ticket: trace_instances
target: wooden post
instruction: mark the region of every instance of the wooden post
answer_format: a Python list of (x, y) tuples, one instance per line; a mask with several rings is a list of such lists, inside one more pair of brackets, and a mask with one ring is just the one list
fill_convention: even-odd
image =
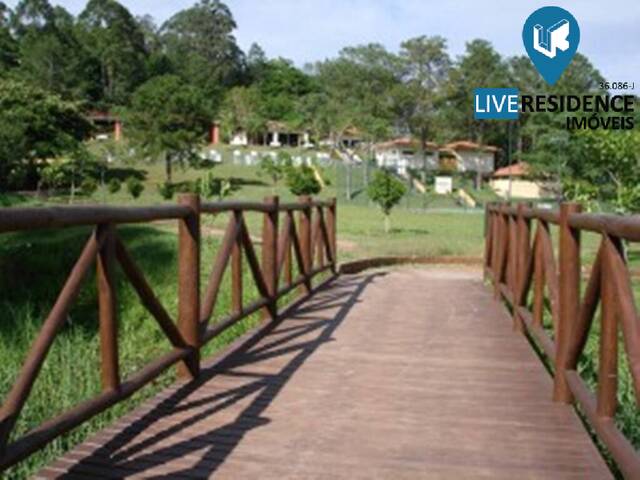
[(187, 361), (182, 363), (178, 367), (179, 377), (194, 380), (199, 374), (200, 363), (199, 354), (200, 341), (199, 326), (200, 302), (200, 201), (199, 195), (191, 194), (183, 194), (178, 198), (178, 203), (191, 208), (191, 213), (186, 217), (179, 220), (179, 312), (178, 327), (185, 341), (194, 351)]
[(487, 279), (487, 272), (491, 265), (491, 260), (493, 236), (492, 215), (491, 217), (490, 206), (492, 204), (486, 204), (484, 212), (484, 243), (485, 241), (484, 250), (483, 273), (483, 277), (486, 282)]
[(514, 314), (514, 330), (523, 332), (525, 330), (523, 321), (518, 313), (518, 307), (526, 305), (526, 290), (530, 281), (528, 267), (530, 256), (530, 222), (524, 216), (524, 212), (526, 208), (525, 204), (520, 203), (517, 208), (516, 229), (516, 246), (517, 250), (516, 255), (516, 275), (513, 310)]
[(116, 285), (114, 276), (115, 240), (115, 229), (112, 224), (98, 225), (98, 236), (104, 235), (104, 242), (97, 256), (97, 283), (98, 291), (101, 364), (101, 378), (103, 391), (117, 390), (120, 386), (118, 351), (118, 330)]
[(533, 323), (538, 326), (542, 327), (543, 323), (544, 307), (544, 284), (545, 280), (544, 265), (541, 238), (541, 231), (544, 227), (542, 222), (539, 218), (537, 221), (536, 234), (537, 241), (535, 243), (535, 247), (532, 253), (534, 256), (534, 286), (533, 309), (532, 313), (533, 317)]
[(604, 243), (604, 252), (602, 266), (602, 273), (600, 281), (601, 289), (601, 325), (599, 361), (597, 392), (597, 414), (602, 417), (613, 418), (617, 407), (618, 363), (618, 334), (616, 298), (617, 294), (614, 287), (614, 273), (611, 267), (611, 256), (619, 254), (611, 239), (605, 236)]
[(311, 238), (311, 229), (312, 225), (311, 218), (312, 213), (310, 196), (299, 196), (299, 202), (304, 205), (304, 206), (300, 213), (299, 220), (299, 225), (300, 245), (304, 267), (304, 273), (305, 281), (301, 289), (301, 294), (306, 294), (310, 293), (312, 287), (311, 282), (311, 272), (313, 259), (311, 249), (312, 245)]
[(330, 244), (329, 246), (332, 253), (332, 271), (335, 275), (337, 272), (337, 201), (335, 197), (330, 200), (331, 202), (327, 210), (327, 227), (329, 240)]
[[(231, 261), (231, 285), (232, 307), (233, 313), (241, 313), (243, 308), (243, 275), (242, 248), (243, 248), (241, 235), (235, 241), (232, 248)], [(236, 225), (239, 225), (243, 220), (241, 211), (237, 210), (233, 212)]]
[(263, 275), (268, 292), (270, 296), (270, 302), (267, 307), (266, 311), (272, 321), (276, 320), (277, 316), (278, 269), (277, 265), (278, 251), (278, 227), (279, 199), (276, 195), (264, 199), (265, 204), (273, 209), (264, 213), (262, 235), (262, 269)]
[(554, 383), (554, 401), (564, 403), (571, 403), (573, 398), (565, 377), (565, 372), (568, 367), (568, 346), (574, 325), (579, 311), (580, 293), (580, 231), (572, 229), (568, 222), (570, 215), (581, 211), (581, 205), (574, 203), (562, 203), (560, 209), (559, 242), (559, 290), (560, 316), (556, 336), (556, 365)]

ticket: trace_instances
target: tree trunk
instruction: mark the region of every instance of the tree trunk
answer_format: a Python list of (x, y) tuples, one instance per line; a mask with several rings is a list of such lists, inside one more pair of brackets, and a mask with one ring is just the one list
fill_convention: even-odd
[(384, 219), (384, 225), (385, 233), (387, 234), (389, 233), (391, 228), (390, 219), (390, 214), (385, 214)]
[(172, 158), (170, 154), (169, 153), (165, 153), (165, 163), (166, 181), (170, 183), (172, 180)]

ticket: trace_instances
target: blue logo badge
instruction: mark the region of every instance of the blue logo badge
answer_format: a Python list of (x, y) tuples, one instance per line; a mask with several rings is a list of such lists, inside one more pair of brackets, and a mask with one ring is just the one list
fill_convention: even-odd
[(519, 115), (519, 91), (515, 88), (476, 88), (474, 91), (474, 119), (490, 119), (509, 120), (518, 119)]
[(547, 83), (554, 85), (570, 63), (577, 50), (580, 39), (580, 30), (577, 22), (573, 15), (563, 8), (551, 6), (538, 9), (529, 16), (523, 28), (523, 42), (529, 56), (535, 66)]

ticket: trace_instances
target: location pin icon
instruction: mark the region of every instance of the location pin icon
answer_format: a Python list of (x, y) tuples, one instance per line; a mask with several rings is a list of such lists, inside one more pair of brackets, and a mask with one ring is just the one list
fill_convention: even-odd
[(580, 39), (580, 30), (577, 22), (573, 15), (563, 8), (552, 6), (547, 6), (534, 11), (525, 22), (522, 35), (525, 48), (533, 64), (548, 84), (554, 85), (571, 62), (577, 50)]

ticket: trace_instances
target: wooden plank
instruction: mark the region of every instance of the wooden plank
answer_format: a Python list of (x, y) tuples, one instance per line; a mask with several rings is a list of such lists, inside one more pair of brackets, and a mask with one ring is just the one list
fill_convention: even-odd
[(337, 278), (332, 285), (292, 311), (266, 335), (210, 366), (205, 363), (197, 384), (178, 384), (72, 451), (43, 472), (50, 477), (105, 471), (123, 478), (153, 477), (176, 478), (444, 478), (555, 479), (612, 478), (572, 407), (550, 402), (553, 382), (524, 338), (513, 334), (509, 314), (485, 292), (480, 274), (467, 270), (406, 268)]

